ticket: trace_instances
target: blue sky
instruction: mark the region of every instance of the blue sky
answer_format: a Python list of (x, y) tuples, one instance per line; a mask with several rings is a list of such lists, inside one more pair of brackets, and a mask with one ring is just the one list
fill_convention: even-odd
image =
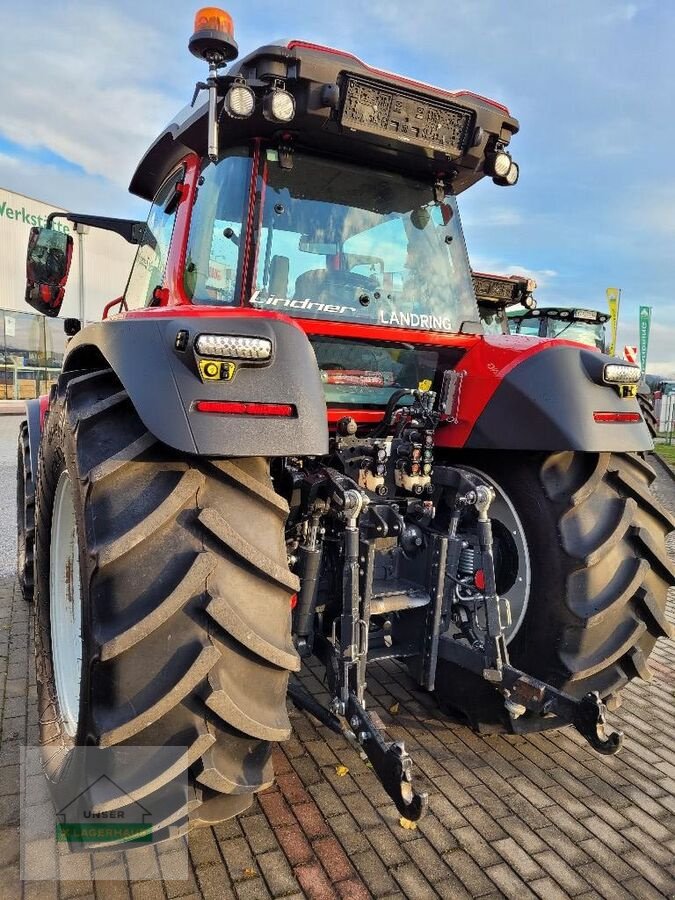
[[(675, 3), (658, 0), (460, 0), (372, 1), (343, 0), (339, 3), (235, 2), (226, 6), (234, 17), (237, 40), (243, 53), (278, 36), (301, 37), (351, 50), (372, 64), (450, 88), (468, 88), (506, 103), (522, 125), (510, 148), (522, 171), (516, 188), (499, 188), (486, 180), (459, 198), (473, 266), (484, 271), (532, 273), (539, 283), (538, 303), (604, 307), (606, 286), (623, 288), (619, 343), (637, 343), (637, 309), (642, 302), (654, 307), (648, 369), (675, 377), (675, 69)], [(188, 101), (203, 67), (186, 51), (195, 8), (184, 2), (28, 2), (4, 5), (0, 42), (0, 185), (50, 202), (90, 212), (142, 215), (147, 206), (125, 192), (136, 161), (173, 113)]]

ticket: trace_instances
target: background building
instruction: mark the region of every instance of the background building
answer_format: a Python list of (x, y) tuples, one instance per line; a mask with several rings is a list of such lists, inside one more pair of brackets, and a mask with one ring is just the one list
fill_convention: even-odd
[[(124, 292), (136, 248), (115, 234), (97, 229), (83, 229), (83, 233), (75, 233), (73, 226), (64, 219), (55, 219), (55, 226), (73, 235), (75, 249), (60, 319), (49, 319), (36, 313), (25, 303), (25, 262), (29, 231), (32, 226), (44, 226), (47, 215), (58, 208), (32, 198), (0, 188), (0, 399), (27, 399), (45, 392), (58, 375), (65, 346), (62, 318), (71, 317), (92, 321), (100, 319), (104, 305)], [(98, 212), (94, 210), (76, 210), (80, 212)]]

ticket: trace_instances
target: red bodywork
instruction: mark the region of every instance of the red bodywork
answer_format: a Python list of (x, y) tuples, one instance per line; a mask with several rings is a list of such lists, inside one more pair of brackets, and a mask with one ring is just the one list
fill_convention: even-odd
[[(115, 305), (120, 305), (121, 310), (114, 318), (159, 318), (180, 315), (189, 318), (241, 315), (279, 319), (289, 323), (310, 335), (321, 335), (377, 341), (404, 342), (422, 346), (451, 346), (465, 351), (458, 366), (467, 374), (463, 381), (458, 423), (440, 425), (434, 441), (438, 447), (457, 448), (464, 446), (475, 423), (507, 373), (525, 359), (547, 348), (553, 341), (525, 336), (454, 334), (393, 327), (290, 317), (275, 311), (264, 311), (245, 306), (219, 307), (194, 305), (184, 291), (183, 274), (186, 257), (190, 220), (201, 162), (197, 155), (191, 154), (181, 162), (185, 169), (184, 189), (178, 206), (172, 241), (168, 256), (163, 290), (156, 292), (154, 306), (142, 309), (126, 310), (123, 298), (112, 301), (104, 310), (105, 319)], [(254, 226), (256, 173), (260, 149), (259, 142), (254, 142), (252, 176), (247, 217), (247, 240), (244, 248), (242, 294), (247, 295), (246, 287), (252, 280), (257, 262), (250, 237)], [(349, 415), (362, 425), (374, 424), (381, 420), (383, 412), (340, 407), (327, 410), (328, 424), (332, 425), (345, 415)], [(555, 344), (569, 343), (558, 340)]]

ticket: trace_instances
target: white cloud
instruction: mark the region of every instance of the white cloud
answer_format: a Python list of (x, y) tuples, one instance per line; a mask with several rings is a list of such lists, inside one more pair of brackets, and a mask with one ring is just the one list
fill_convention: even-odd
[(148, 204), (137, 198), (132, 198), (117, 185), (100, 177), (87, 175), (53, 165), (47, 165), (23, 160), (0, 154), (0, 185), (14, 191), (55, 206), (78, 212), (103, 215), (134, 216), (144, 219), (147, 214)]
[[(71, 4), (43, 5), (39, 15), (40, 39), (8, 45), (0, 56), (0, 80), (4, 86), (1, 131), (10, 141), (27, 148), (45, 148), (79, 166), (91, 175), (99, 175), (126, 187), (140, 156), (178, 105), (176, 98), (157, 87), (150, 79), (168, 64), (163, 57), (159, 32), (147, 26), (141, 28), (130, 18), (110, 7), (89, 5), (84, 16), (82, 7)], [(28, 4), (3, 9), (3, 34), (30, 34), (35, 31), (35, 10)]]

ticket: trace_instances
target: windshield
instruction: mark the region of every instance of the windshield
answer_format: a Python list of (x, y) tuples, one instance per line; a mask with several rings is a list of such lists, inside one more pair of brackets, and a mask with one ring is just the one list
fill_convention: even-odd
[(536, 336), (539, 336), (540, 330), (540, 319), (537, 317), (531, 317), (515, 314), (507, 314), (509, 322), (510, 330), (513, 333)]
[(455, 199), (449, 196), (441, 203), (434, 201), (432, 184), (403, 176), (295, 153), (291, 170), (279, 165), (277, 151), (268, 149), (259, 188), (261, 208), (257, 264), (251, 305), (302, 317), (450, 332), (459, 331), (463, 322), (478, 320), (469, 266)]
[(605, 329), (603, 323), (594, 323), (579, 321), (569, 321), (554, 319), (548, 319), (547, 337), (563, 337), (567, 340), (579, 342), (603, 350), (605, 346)]

